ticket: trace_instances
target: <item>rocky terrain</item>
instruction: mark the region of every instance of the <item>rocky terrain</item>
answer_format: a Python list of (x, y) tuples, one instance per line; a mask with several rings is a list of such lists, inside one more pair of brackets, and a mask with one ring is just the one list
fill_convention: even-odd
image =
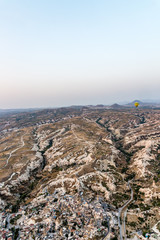
[(32, 112), (12, 114), (8, 116), (3, 115), (0, 120), (0, 239), (79, 239), (111, 239), (115, 240), (138, 239), (160, 239), (160, 114), (160, 110), (148, 109), (113, 109), (82, 107), (78, 108), (65, 108), (33, 111)]

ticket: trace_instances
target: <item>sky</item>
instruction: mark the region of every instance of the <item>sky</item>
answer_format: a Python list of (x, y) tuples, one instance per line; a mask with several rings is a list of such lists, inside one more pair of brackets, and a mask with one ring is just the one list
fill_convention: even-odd
[(160, 0), (44, 0), (0, 0), (0, 108), (61, 107), (59, 106), (98, 104), (111, 104), (116, 102), (131, 101), (135, 99), (160, 99)]

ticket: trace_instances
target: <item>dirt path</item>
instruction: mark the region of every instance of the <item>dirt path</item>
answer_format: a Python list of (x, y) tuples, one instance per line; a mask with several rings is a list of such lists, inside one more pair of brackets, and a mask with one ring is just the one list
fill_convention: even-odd
[(12, 156), (13, 152), (14, 153), (21, 148), (24, 147), (24, 142), (23, 138), (25, 134), (21, 136), (21, 140), (20, 140), (21, 142), (21, 146), (20, 146), (12, 151), (11, 151), (7, 160), (6, 159), (6, 164), (1, 168), (0, 169), (0, 170), (6, 167), (7, 166), (9, 161)]
[[(25, 134), (21, 136), (20, 143), (21, 145), (17, 148), (10, 152), (9, 156), (6, 161), (6, 164), (1, 168), (0, 169), (0, 170), (5, 168), (5, 166), (6, 168), (8, 164), (10, 159), (11, 158), (13, 153), (14, 153), (23, 147), (24, 147), (25, 144), (24, 141), (23, 137), (27, 134), (25, 132)], [(7, 181), (12, 179), (12, 178), (15, 174), (16, 173), (12, 173), (10, 177)], [(4, 182), (0, 184), (0, 188), (2, 188), (4, 186)]]

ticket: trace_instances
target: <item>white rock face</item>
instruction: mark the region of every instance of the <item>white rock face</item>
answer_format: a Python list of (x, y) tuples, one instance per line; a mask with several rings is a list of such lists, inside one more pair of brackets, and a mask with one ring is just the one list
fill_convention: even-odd
[[(2, 195), (5, 195), (7, 197), (12, 197), (13, 195), (13, 193), (11, 193), (11, 189), (14, 188), (16, 188), (22, 184), (26, 182), (28, 182), (29, 179), (32, 174), (32, 172), (36, 169), (40, 169), (40, 168), (42, 164), (43, 158), (40, 152), (36, 152), (36, 153), (35, 157), (31, 159), (30, 163), (28, 163), (27, 167), (24, 172), (24, 173), (19, 175), (15, 180), (12, 179), (15, 174), (16, 176), (16, 173), (13, 173), (9, 179), (5, 182), (1, 183), (0, 187), (1, 187), (0, 191)], [(5, 202), (0, 199), (0, 201), (4, 204)]]
[(136, 143), (134, 147), (145, 147), (139, 151), (134, 155), (133, 159), (134, 161), (132, 165), (131, 164), (131, 168), (134, 167), (132, 168), (136, 167), (137, 172), (140, 177), (145, 177), (146, 174), (151, 174), (149, 175), (153, 174), (145, 168), (151, 163), (149, 163), (152, 159), (154, 162), (155, 158), (155, 156), (156, 155), (152, 154), (152, 150), (155, 146), (156, 145), (157, 147), (157, 143), (155, 141), (151, 140), (143, 140), (137, 143)]

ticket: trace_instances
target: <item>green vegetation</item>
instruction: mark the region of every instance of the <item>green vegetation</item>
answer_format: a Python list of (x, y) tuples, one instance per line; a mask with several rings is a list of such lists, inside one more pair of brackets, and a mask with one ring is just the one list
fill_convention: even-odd
[(19, 213), (16, 217), (11, 219), (10, 222), (12, 225), (16, 224), (16, 221), (20, 218), (21, 218), (22, 215), (20, 214)]
[(135, 173), (132, 173), (128, 175), (125, 179), (125, 181), (127, 181), (128, 183), (128, 181), (133, 179), (135, 177)]
[(139, 222), (142, 223), (144, 222), (144, 218), (138, 217)]
[(122, 174), (127, 172), (128, 168), (129, 167), (123, 167), (121, 171)]
[(143, 204), (144, 203), (140, 203), (139, 205), (139, 209), (140, 207), (141, 211), (145, 211), (150, 210), (151, 206)]
[(137, 223), (135, 222), (131, 222), (127, 224), (130, 225), (130, 226), (135, 228)]
[(11, 230), (13, 234), (14, 238), (13, 236), (13, 240), (16, 240), (18, 237), (19, 233), (19, 229), (14, 227), (12, 228), (11, 229)]
[(105, 182), (102, 182), (102, 186), (105, 187), (109, 192), (109, 189)]
[(160, 207), (160, 198), (156, 197), (158, 198), (153, 198), (151, 202), (152, 202), (152, 205), (156, 207)]
[(107, 227), (108, 227), (109, 224), (108, 221), (104, 220), (103, 222), (102, 220), (102, 226)]

